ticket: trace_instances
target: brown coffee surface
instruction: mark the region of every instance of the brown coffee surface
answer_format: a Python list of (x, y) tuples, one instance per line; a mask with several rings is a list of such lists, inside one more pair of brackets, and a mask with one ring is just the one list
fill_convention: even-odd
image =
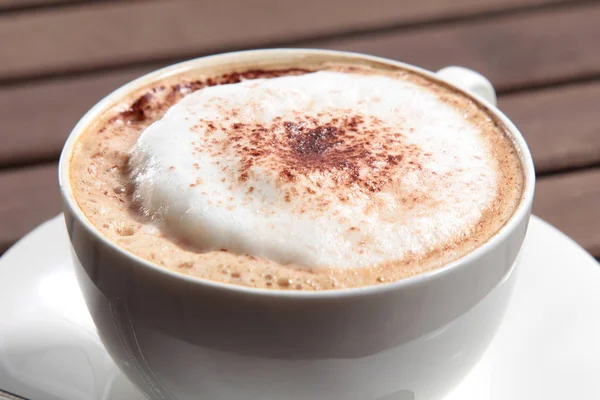
[[(461, 257), (487, 241), (507, 222), (520, 202), (523, 190), (524, 178), (520, 157), (504, 127), (477, 102), (445, 85), (404, 69), (382, 70), (364, 66), (326, 63), (311, 64), (255, 69), (240, 69), (217, 73), (203, 70), (187, 71), (149, 84), (133, 92), (108, 108), (89, 126), (76, 143), (71, 160), (70, 178), (74, 194), (79, 206), (90, 222), (108, 239), (127, 251), (165, 268), (202, 279), (259, 288), (306, 290), (326, 290), (374, 285), (398, 280), (437, 268)], [(143, 214), (134, 199), (129, 167), (130, 152), (142, 132), (187, 94), (208, 86), (239, 82), (243, 80), (303, 74), (318, 70), (328, 70), (362, 74), (382, 74), (415, 83), (432, 92), (441, 100), (462, 112), (466, 119), (481, 132), (496, 156), (498, 187), (495, 200), (483, 213), (479, 222), (468, 236), (461, 236), (428, 252), (399, 260), (391, 260), (372, 266), (356, 268), (338, 268), (334, 265), (321, 268), (279, 264), (273, 261), (248, 254), (236, 254), (225, 249), (218, 251), (203, 251), (181, 238), (172, 235)], [(350, 112), (328, 126), (300, 131), (294, 122), (281, 121), (276, 128), (289, 132), (291, 153), (285, 155), (288, 174), (281, 179), (294, 179), (294, 175), (313, 168), (343, 166), (344, 178), (368, 191), (376, 191), (377, 181), (361, 181), (360, 175), (350, 167), (353, 162), (366, 162), (358, 147), (325, 159), (316, 156), (324, 153), (335, 139), (336, 131), (359, 126), (361, 122)], [(386, 162), (386, 168), (393, 168), (403, 157), (398, 154), (380, 155)], [(239, 127), (239, 131), (252, 132), (251, 126)], [(319, 199), (318, 190), (308, 194)], [(248, 157), (248, 152), (242, 152), (239, 157)]]

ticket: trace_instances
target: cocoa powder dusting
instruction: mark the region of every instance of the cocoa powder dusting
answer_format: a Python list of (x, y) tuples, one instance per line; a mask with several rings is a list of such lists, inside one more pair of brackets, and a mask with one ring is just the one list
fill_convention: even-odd
[[(366, 191), (371, 193), (380, 191), (394, 179), (398, 179), (398, 169), (408, 170), (421, 168), (421, 150), (416, 146), (406, 142), (403, 133), (394, 131), (380, 120), (372, 116), (363, 116), (351, 110), (340, 110), (335, 116), (320, 114), (313, 116), (299, 116), (292, 121), (283, 121), (278, 117), (269, 125), (235, 122), (229, 125), (225, 122), (219, 129), (230, 133), (227, 139), (215, 144), (209, 150), (216, 156), (227, 153), (233, 150), (240, 161), (240, 168), (237, 181), (242, 184), (250, 178), (253, 166), (260, 166), (276, 174), (281, 185), (296, 182), (292, 192), (286, 194), (284, 199), (288, 202), (299, 193), (314, 196), (324, 183), (319, 177), (330, 177), (334, 182), (337, 190), (349, 189)], [(340, 201), (346, 201), (347, 195), (340, 196)], [(392, 147), (397, 154), (389, 154)], [(297, 183), (298, 178), (302, 178), (303, 183)]]

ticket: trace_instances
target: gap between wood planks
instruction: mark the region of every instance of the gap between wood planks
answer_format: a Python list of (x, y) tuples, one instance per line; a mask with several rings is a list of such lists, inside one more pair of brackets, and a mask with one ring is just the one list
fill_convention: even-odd
[(61, 8), (84, 6), (96, 2), (108, 3), (109, 2), (132, 1), (152, 1), (150, 0), (0, 0), (0, 16), (8, 14), (13, 15), (21, 13), (34, 12), (42, 12), (50, 10), (63, 9)]

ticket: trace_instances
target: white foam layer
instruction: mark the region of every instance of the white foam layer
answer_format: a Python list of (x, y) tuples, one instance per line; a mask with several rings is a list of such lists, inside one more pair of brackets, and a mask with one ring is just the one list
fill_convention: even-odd
[(131, 165), (136, 198), (146, 213), (174, 234), (205, 250), (222, 250), (268, 258), (276, 262), (315, 267), (357, 267), (423, 255), (469, 233), (497, 195), (496, 172), (497, 165), (489, 145), (474, 126), (432, 92), (411, 82), (384, 76), (322, 71), (303, 75), (251, 81), (202, 89), (187, 96), (143, 132), (132, 152)]

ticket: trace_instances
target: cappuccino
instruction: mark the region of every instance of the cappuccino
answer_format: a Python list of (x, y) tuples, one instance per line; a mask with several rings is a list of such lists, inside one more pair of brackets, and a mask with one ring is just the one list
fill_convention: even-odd
[(477, 102), (445, 85), (409, 70), (324, 62), (259, 69), (237, 69), (229, 71), (185, 71), (136, 90), (105, 111), (79, 139), (71, 158), (71, 181), (78, 204), (91, 223), (119, 247), (163, 267), (199, 278), (258, 288), (320, 290), (365, 286), (394, 281), (437, 268), (465, 255), (489, 239), (508, 221), (520, 202), (524, 180), (520, 157), (503, 126)]

